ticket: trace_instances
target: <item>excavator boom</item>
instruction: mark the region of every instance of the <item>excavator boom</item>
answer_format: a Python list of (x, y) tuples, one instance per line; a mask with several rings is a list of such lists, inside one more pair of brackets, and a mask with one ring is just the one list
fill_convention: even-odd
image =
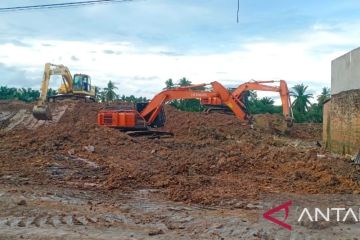
[(36, 119), (41, 120), (51, 120), (52, 118), (51, 112), (49, 107), (46, 103), (47, 99), (47, 93), (49, 85), (49, 83), (51, 75), (60, 75), (62, 76), (65, 83), (64, 85), (68, 88), (66, 89), (71, 89), (72, 87), (72, 77), (70, 72), (67, 67), (66, 67), (62, 65), (57, 65), (49, 63), (46, 63), (45, 66), (44, 71), (41, 88), (41, 92), (40, 97), (36, 105), (34, 106), (33, 111), (33, 115)]

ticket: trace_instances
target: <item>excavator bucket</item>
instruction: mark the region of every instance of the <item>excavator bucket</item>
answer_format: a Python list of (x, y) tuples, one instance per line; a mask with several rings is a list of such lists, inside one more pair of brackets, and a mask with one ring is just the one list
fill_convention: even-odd
[(52, 115), (50, 109), (47, 105), (43, 105), (45, 106), (34, 106), (33, 111), (33, 116), (38, 120), (52, 120)]

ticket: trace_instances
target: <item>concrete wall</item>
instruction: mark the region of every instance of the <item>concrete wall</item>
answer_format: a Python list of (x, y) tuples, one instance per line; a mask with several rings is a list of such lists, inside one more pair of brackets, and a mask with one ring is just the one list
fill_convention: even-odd
[(343, 154), (349, 154), (354, 155), (358, 153), (360, 149), (360, 47), (332, 61), (331, 78), (331, 84), (332, 94), (331, 101), (329, 101), (324, 104), (323, 127), (323, 140), (327, 148), (333, 152)]
[(335, 153), (355, 155), (359, 152), (360, 148), (360, 89), (356, 90), (352, 90), (343, 92), (332, 96), (331, 100), (324, 105), (323, 138), (324, 143), (325, 141), (326, 148)]
[(332, 95), (337, 94), (341, 92), (350, 90), (355, 89), (360, 89), (360, 48), (358, 48), (332, 61), (331, 74), (331, 87)]

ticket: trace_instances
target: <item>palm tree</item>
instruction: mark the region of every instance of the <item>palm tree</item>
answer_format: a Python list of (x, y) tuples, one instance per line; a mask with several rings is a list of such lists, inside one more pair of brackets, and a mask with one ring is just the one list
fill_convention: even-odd
[(317, 101), (318, 99), (318, 104), (322, 106), (326, 100), (330, 99), (331, 95), (330, 92), (330, 88), (324, 87), (323, 86), (321, 94), (318, 96)]
[(192, 82), (184, 77), (179, 80), (179, 85), (182, 86), (187, 86), (191, 85)]
[(274, 104), (274, 100), (272, 98), (268, 97), (264, 97), (260, 99), (260, 102), (265, 105), (273, 105)]
[(47, 96), (54, 96), (58, 94), (57, 90), (50, 88), (49, 88), (47, 92)]
[(291, 91), (291, 97), (292, 95), (295, 99), (292, 105), (294, 109), (303, 114), (307, 111), (308, 111), (310, 103), (309, 99), (313, 97), (313, 95), (309, 93), (306, 93), (308, 86), (306, 86), (302, 83), (303, 84), (298, 84), (293, 87), (293, 91)]
[(115, 100), (118, 96), (115, 91), (116, 88), (117, 90), (117, 88), (114, 83), (110, 80), (108, 83), (106, 88), (104, 88), (105, 98), (107, 102), (111, 102)]
[(172, 89), (174, 86), (173, 80), (171, 78), (169, 79), (165, 82), (166, 86), (165, 89)]

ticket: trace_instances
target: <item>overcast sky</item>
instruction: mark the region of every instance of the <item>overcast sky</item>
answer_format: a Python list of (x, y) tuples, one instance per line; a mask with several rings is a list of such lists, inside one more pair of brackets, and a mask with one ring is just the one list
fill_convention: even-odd
[[(121, 94), (151, 97), (162, 89), (167, 78), (177, 80), (182, 77), (188, 77), (194, 84), (217, 80), (228, 86), (234, 86), (251, 79), (265, 80), (270, 79), (286, 79), (290, 87), (298, 83), (305, 83), (313, 93), (318, 94), (323, 86), (330, 86), (330, 72), (331, 60), (359, 46), (360, 36), (360, 0), (306, 0), (300, 1), (278, 0), (240, 0), (239, 24), (236, 23), (237, 0), (136, 0), (132, 2), (107, 4), (61, 9), (0, 13), (0, 85), (39, 88), (45, 62), (67, 65), (73, 74), (77, 72), (92, 75), (93, 83), (101, 87), (105, 86), (108, 80), (115, 81)], [(72, 0), (1, 0), (0, 7), (6, 7), (48, 3), (67, 2)], [(61, 80), (53, 79), (51, 86), (58, 86)]]

